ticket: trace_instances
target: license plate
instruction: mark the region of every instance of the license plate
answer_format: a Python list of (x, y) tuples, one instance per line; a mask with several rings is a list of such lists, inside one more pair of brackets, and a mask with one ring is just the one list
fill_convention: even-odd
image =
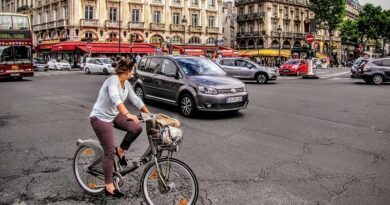
[(238, 97), (231, 97), (227, 98), (226, 102), (229, 103), (231, 103), (242, 102), (243, 100), (242, 96)]
[(16, 66), (12, 66), (11, 69), (14, 70), (18, 70), (19, 68), (19, 66), (15, 65)]
[(13, 73), (11, 74), (9, 75), (11, 76), (20, 76), (20, 73)]
[(289, 73), (291, 71), (286, 69), (282, 71), (285, 73)]

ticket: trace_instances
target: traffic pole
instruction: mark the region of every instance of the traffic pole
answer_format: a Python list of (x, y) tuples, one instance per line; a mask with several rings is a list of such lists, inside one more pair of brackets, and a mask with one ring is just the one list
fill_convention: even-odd
[(307, 58), (306, 56), (308, 63), (308, 73), (302, 76), (302, 79), (319, 79), (319, 77), (314, 74), (313, 71), (313, 61), (312, 59), (314, 55), (315, 50), (314, 52), (312, 49), (312, 45), (315, 40), (315, 36), (311, 34), (309, 34), (305, 36), (305, 40), (309, 45), (309, 49), (307, 53)]

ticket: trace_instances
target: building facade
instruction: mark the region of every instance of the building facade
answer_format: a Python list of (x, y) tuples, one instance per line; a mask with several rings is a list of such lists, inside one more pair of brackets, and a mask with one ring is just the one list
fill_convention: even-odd
[(120, 38), (122, 42), (131, 42), (130, 36), (134, 36), (132, 41), (159, 44), (165, 42), (176, 44), (182, 44), (205, 45), (215, 45), (215, 41), (219, 38), (222, 38), (222, 0), (75, 0), (35, 0), (34, 9), (33, 28), (38, 44), (53, 43), (63, 41), (77, 41), (90, 40), (94, 42), (118, 42)]
[(235, 8), (232, 1), (228, 2), (224, 2), (223, 4), (222, 13), (223, 13), (222, 17), (222, 21), (223, 27), (222, 32), (224, 36), (223, 39), (223, 45), (228, 47), (232, 47), (235, 48), (236, 46), (236, 21), (235, 23), (236, 17), (236, 13)]
[(360, 12), (362, 11), (362, 7), (358, 0), (347, 0), (346, 3), (346, 19), (357, 20), (358, 17)]

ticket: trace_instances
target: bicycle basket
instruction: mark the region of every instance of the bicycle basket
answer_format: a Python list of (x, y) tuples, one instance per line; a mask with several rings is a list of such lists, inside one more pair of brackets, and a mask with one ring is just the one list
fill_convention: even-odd
[(177, 147), (182, 140), (183, 138), (181, 129), (174, 127), (170, 126), (166, 126), (162, 127), (158, 126), (158, 128), (154, 133), (152, 136), (152, 139), (155, 145), (163, 149), (173, 149)]

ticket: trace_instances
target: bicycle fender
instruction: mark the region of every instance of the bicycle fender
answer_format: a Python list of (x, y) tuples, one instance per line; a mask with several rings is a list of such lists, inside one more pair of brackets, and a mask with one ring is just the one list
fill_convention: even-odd
[(102, 148), (100, 144), (97, 140), (89, 139), (86, 140), (78, 139), (76, 143), (78, 147), (84, 146), (88, 146), (93, 148), (96, 152), (98, 157), (99, 156), (103, 156), (104, 154), (103, 148)]

